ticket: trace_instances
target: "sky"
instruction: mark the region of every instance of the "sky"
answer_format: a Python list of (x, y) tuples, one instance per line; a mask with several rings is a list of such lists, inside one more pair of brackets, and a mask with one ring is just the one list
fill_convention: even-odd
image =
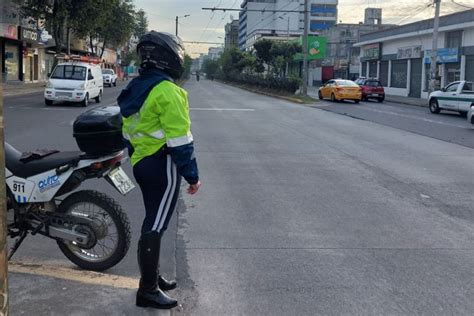
[[(136, 8), (142, 8), (147, 14), (150, 29), (175, 33), (175, 16), (191, 15), (188, 17), (179, 19), (179, 35), (185, 41), (198, 41), (223, 43), (225, 34), (224, 27), (232, 18), (238, 19), (238, 12), (213, 12), (201, 10), (205, 7), (239, 8), (243, 0), (135, 0)], [(339, 0), (339, 21), (345, 23), (356, 23), (363, 21), (364, 9), (370, 7), (383, 8), (383, 23), (405, 24), (432, 17), (435, 10), (429, 5), (433, 0)], [(441, 14), (443, 15), (465, 10), (469, 7), (474, 8), (474, 0), (442, 0), (442, 7)], [(186, 43), (186, 52), (194, 58), (201, 53), (207, 53), (208, 46), (220, 46), (215, 44), (202, 45)]]

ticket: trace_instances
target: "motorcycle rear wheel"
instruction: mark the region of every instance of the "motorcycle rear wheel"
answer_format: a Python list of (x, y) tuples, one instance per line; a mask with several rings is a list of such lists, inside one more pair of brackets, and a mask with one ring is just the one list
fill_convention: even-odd
[[(119, 204), (106, 195), (96, 191), (87, 190), (73, 193), (60, 203), (58, 210), (61, 212), (76, 216), (82, 216), (92, 220), (96, 226), (94, 228), (88, 227), (82, 227), (83, 233), (93, 234), (95, 241), (93, 247), (86, 249), (73, 242), (69, 241), (57, 240), (58, 247), (68, 259), (81, 268), (94, 271), (104, 271), (118, 264), (126, 255), (130, 245), (131, 233), (129, 219)], [(112, 241), (112, 244), (105, 245), (107, 240)], [(77, 230), (81, 230), (80, 226)]]

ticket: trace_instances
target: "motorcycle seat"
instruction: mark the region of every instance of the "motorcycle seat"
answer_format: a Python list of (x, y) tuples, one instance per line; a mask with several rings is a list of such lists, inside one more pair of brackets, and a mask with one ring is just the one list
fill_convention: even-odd
[(21, 161), (22, 153), (9, 144), (5, 142), (5, 158), (6, 168), (16, 176), (23, 178), (28, 178), (42, 173), (51, 170), (70, 164), (77, 164), (83, 157), (84, 153), (79, 151), (61, 152), (54, 153), (43, 158), (26, 162)]

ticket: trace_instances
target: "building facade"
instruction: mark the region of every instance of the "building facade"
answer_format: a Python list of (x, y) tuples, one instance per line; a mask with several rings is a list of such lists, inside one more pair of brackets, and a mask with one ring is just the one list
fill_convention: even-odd
[(239, 31), (239, 20), (233, 20), (233, 21), (225, 25), (225, 49), (236, 48), (238, 47)]
[[(433, 18), (389, 29), (362, 35), (359, 42), (355, 46), (360, 48), (360, 57), (361, 64), (360, 75), (367, 77), (377, 77), (385, 87), (386, 94), (424, 98), (428, 97), (430, 60), (433, 34)], [(474, 81), (474, 9), (440, 17), (440, 23), (438, 41), (437, 75), (440, 79), (439, 85), (443, 86), (453, 81), (462, 80)]]
[[(338, 0), (317, 0), (313, 1), (310, 1), (310, 15), (309, 28), (310, 34), (318, 34), (323, 31), (327, 30), (334, 26), (337, 22), (338, 14)], [(304, 22), (304, 17), (301, 13), (300, 17)]]
[(224, 52), (224, 48), (222, 47), (210, 47), (208, 50), (208, 55), (207, 55), (209, 59), (214, 60), (215, 60), (219, 59), (223, 52)]
[[(300, 22), (300, 14), (298, 13), (301, 9), (300, 0), (244, 0), (241, 6), (242, 10), (239, 14), (239, 48), (242, 50), (248, 50), (252, 48), (254, 43), (262, 37), (280, 37), (297, 36), (302, 34)], [(296, 11), (294, 12), (271, 12), (271, 10), (279, 10)], [(251, 11), (253, 10), (262, 10), (260, 11)]]

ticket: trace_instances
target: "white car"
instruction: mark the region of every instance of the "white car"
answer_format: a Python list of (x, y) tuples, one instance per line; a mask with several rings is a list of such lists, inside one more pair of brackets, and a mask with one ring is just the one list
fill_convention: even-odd
[(109, 69), (102, 69), (102, 73), (104, 84), (104, 85), (108, 85), (110, 88), (112, 85), (116, 86), (117, 84), (117, 76), (114, 71), (115, 70)]
[(429, 108), (431, 112), (436, 114), (443, 110), (459, 112), (462, 115), (466, 115), (470, 111), (472, 106), (474, 106), (474, 83), (469, 81), (457, 81), (450, 84), (438, 91), (431, 93), (429, 97)]
[(101, 69), (99, 65), (86, 62), (79, 62), (71, 61), (58, 64), (50, 76), (44, 92), (45, 103), (47, 106), (52, 105), (54, 101), (69, 102), (76, 102), (85, 107), (89, 104), (89, 100), (94, 99), (97, 103), (101, 103), (103, 92), (103, 82)]
[(474, 105), (472, 105), (471, 108), (468, 113), (467, 118), (468, 122), (474, 125)]

